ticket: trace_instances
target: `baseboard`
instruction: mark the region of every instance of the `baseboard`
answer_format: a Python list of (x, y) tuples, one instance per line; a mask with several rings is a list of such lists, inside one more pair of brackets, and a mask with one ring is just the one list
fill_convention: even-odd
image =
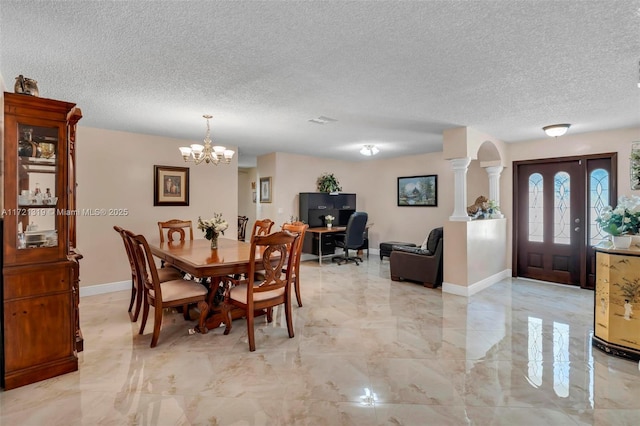
[(443, 282), (442, 288), (442, 292), (462, 296), (468, 297), (473, 295), (506, 278), (510, 277), (512, 272), (510, 268), (505, 270), (465, 287), (463, 286), (451, 283)]
[(80, 297), (90, 296), (108, 293), (120, 291), (125, 290), (131, 290), (132, 284), (130, 280), (125, 281), (110, 283), (88, 286), (84, 287), (80, 287)]

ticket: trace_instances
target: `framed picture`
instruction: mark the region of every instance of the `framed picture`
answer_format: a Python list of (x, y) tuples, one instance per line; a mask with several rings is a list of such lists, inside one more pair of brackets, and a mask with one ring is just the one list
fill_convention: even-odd
[(397, 206), (404, 206), (437, 207), (437, 175), (424, 175), (422, 176), (398, 177), (397, 196)]
[(633, 142), (632, 145), (630, 160), (630, 170), (631, 190), (640, 190), (640, 142)]
[(154, 165), (154, 206), (189, 206), (189, 168)]
[(267, 177), (263, 178), (260, 178), (260, 202), (263, 203), (271, 203), (272, 198), (271, 197), (272, 186), (271, 183), (271, 177)]

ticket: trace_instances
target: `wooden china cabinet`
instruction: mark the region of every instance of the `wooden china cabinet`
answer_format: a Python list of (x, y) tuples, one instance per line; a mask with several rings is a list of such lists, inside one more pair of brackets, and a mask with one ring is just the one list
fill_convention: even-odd
[(77, 351), (82, 350), (82, 336), (80, 332), (78, 311), (79, 263), (81, 256), (75, 249), (75, 127), (82, 116), (80, 110), (72, 103), (19, 94), (4, 93), (3, 200), (3, 233), (2, 316), (3, 325), (2, 378), (4, 389), (10, 389), (73, 371), (78, 369)]

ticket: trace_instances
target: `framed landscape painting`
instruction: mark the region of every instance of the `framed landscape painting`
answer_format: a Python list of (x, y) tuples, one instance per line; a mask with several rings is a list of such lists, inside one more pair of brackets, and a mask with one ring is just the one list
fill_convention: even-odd
[(437, 207), (437, 175), (424, 175), (422, 176), (398, 177), (397, 196), (397, 206)]
[(189, 168), (154, 165), (154, 206), (189, 206)]

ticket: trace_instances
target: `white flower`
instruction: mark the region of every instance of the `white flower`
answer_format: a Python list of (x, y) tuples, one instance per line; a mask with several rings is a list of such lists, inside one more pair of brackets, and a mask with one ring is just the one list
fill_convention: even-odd
[(220, 233), (224, 235), (224, 231), (228, 228), (229, 225), (227, 221), (223, 219), (221, 213), (214, 213), (214, 218), (207, 220), (202, 220), (199, 216), (198, 221), (198, 229), (199, 229), (205, 232), (205, 239), (212, 239), (216, 233), (216, 235)]

